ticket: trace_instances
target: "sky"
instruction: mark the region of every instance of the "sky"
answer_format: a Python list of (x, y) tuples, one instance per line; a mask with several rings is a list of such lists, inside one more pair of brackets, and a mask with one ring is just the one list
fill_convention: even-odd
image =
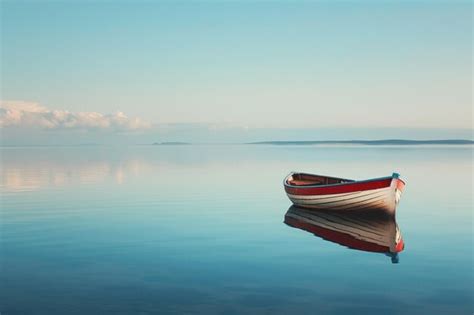
[(113, 1), (1, 1), (1, 56), (0, 125), (3, 143), (67, 143), (78, 140), (88, 143), (115, 140), (136, 142), (161, 141), (223, 141), (323, 139), (380, 138), (472, 138), (472, 3), (447, 1), (234, 1), (230, 2), (208, 1), (143, 1), (133, 2)]

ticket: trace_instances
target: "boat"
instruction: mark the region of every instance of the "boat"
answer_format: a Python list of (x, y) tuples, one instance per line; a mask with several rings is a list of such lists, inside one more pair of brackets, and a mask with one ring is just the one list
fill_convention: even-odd
[(313, 211), (295, 206), (291, 206), (285, 214), (284, 223), (291, 227), (297, 228), (306, 231), (331, 242), (339, 244), (348, 248), (362, 251), (378, 253), (383, 253), (391, 258), (392, 263), (399, 263), (399, 258), (398, 253), (404, 250), (405, 245), (401, 233), (394, 216), (390, 215), (374, 215), (374, 212), (368, 212), (340, 211), (336, 212), (331, 210)]
[(405, 183), (400, 177), (398, 173), (394, 173), (390, 176), (358, 181), (354, 180), (320, 175), (291, 172), (284, 180), (284, 186), (286, 194), (294, 205), (301, 207), (315, 209), (348, 210), (379, 210), (389, 213), (395, 213), (396, 207), (399, 202)]

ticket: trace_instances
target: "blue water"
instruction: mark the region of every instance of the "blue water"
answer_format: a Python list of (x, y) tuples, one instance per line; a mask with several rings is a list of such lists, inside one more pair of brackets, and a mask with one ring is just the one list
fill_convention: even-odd
[[(473, 314), (472, 173), (472, 147), (326, 147), (304, 146), (212, 145), (191, 145), (187, 146), (71, 147), (1, 147), (1, 183), (0, 314), (91, 314), (174, 313), (235, 314), (249, 313), (286, 314)], [(384, 176), (398, 170), (407, 183), (396, 217), (405, 242), (405, 250), (399, 254), (399, 263), (394, 265), (386, 255), (353, 250), (284, 224), (284, 216), (290, 205), (282, 187), (282, 178), (291, 171), (304, 171), (357, 179)]]

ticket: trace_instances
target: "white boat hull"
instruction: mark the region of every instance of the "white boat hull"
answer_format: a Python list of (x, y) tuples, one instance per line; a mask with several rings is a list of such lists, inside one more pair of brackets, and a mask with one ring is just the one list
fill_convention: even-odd
[(324, 195), (320, 196), (308, 195), (299, 195), (287, 194), (288, 198), (296, 205), (301, 207), (317, 209), (339, 210), (360, 209), (370, 209), (374, 208), (387, 209), (390, 211), (395, 211), (397, 201), (396, 199), (397, 193), (395, 187), (386, 187), (388, 188), (383, 188), (366, 191), (362, 191), (343, 194)]

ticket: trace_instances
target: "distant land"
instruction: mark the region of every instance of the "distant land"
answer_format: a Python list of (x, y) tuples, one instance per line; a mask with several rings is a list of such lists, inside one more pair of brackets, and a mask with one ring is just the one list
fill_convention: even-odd
[(385, 139), (383, 140), (326, 140), (304, 141), (264, 141), (241, 143), (198, 143), (174, 141), (166, 142), (156, 142), (151, 145), (175, 146), (184, 145), (229, 145), (233, 144), (254, 145), (366, 145), (370, 146), (385, 145), (474, 145), (474, 140), (458, 139), (423, 140), (392, 139)]
[(386, 140), (353, 140), (331, 141), (271, 141), (251, 142), (246, 144), (259, 145), (315, 145), (336, 144), (359, 145), (467, 145), (474, 144), (473, 140), (456, 139), (436, 140), (415, 140), (393, 139), (388, 139)]
[(189, 145), (192, 143), (184, 142), (157, 142), (153, 143), (153, 145)]

